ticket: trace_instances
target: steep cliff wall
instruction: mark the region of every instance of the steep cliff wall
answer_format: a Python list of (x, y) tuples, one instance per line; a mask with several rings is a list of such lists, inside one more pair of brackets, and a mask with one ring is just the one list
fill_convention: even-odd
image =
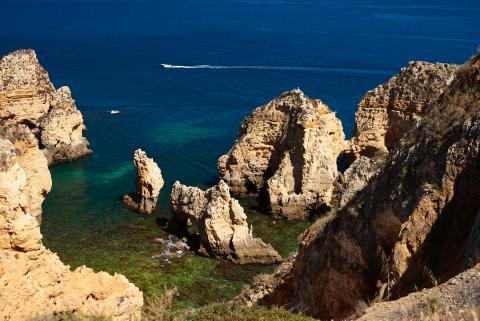
[(12, 125), (23, 124), (28, 126), (38, 141), (40, 148), (45, 155), (49, 164), (53, 164), (77, 159), (91, 152), (88, 146), (88, 142), (83, 135), (84, 126), (82, 115), (75, 105), (68, 87), (62, 87), (56, 90), (50, 80), (46, 71), (40, 64), (34, 50), (19, 50), (0, 58), (0, 119), (6, 124)]
[(241, 124), (239, 137), (230, 151), (219, 159), (218, 165), (221, 178), (230, 186), (232, 193), (240, 195), (261, 195), (260, 201), (276, 216), (284, 217), (290, 220), (299, 220), (307, 218), (311, 211), (324, 204), (329, 204), (332, 195), (333, 183), (337, 174), (337, 159), (345, 147), (344, 136), (341, 123), (334, 113), (321, 101), (308, 98), (298, 89), (285, 93), (263, 106), (257, 108)]
[(391, 151), (384, 166), (368, 186), (358, 193), (333, 221), (315, 235), (306, 234), (295, 262), (292, 305), (305, 307), (310, 314), (321, 317), (340, 317), (349, 315), (359, 300), (371, 299), (381, 291), (392, 298), (403, 296), (418, 288), (431, 285), (432, 278), (442, 282), (478, 261), (478, 231), (473, 224), (478, 220), (479, 192), (477, 188), (479, 181), (480, 121), (479, 117), (480, 97), (480, 65), (477, 57), (469, 62), (458, 71), (454, 80), (437, 102), (432, 104), (417, 130), (409, 134), (398, 148)]
[(428, 287), (446, 280), (479, 262), (480, 258), (479, 212), (480, 204), (480, 133), (480, 54), (456, 70), (454, 78), (436, 101), (428, 104), (424, 110), (424, 115), (410, 132), (388, 154), (385, 160), (373, 164), (376, 169), (374, 174), (362, 179), (357, 170), (373, 166), (367, 158), (361, 158), (355, 163), (351, 173), (345, 172), (345, 179), (354, 182), (351, 194), (346, 195), (338, 212), (333, 212), (316, 222), (303, 234), (298, 255), (293, 265), (292, 272), (285, 276), (280, 291), (270, 290), (271, 294), (263, 295), (262, 301), (272, 304), (289, 302), (290, 306), (316, 317), (341, 319), (351, 314), (359, 301), (368, 301), (378, 297), (393, 299), (404, 296), (418, 288)]
[(397, 146), (401, 138), (421, 120), (429, 104), (436, 101), (452, 81), (459, 65), (413, 61), (408, 66), (401, 69), (399, 73), (383, 84), (367, 92), (359, 103), (355, 121), (355, 126), (350, 148), (346, 155), (349, 163), (361, 156), (371, 157), (377, 154), (384, 155), (390, 150)]
[(81, 267), (72, 272), (58, 257), (43, 246), (39, 223), (41, 219), (41, 206), (52, 185), (48, 164), (75, 159), (89, 152), (88, 143), (82, 135), (83, 127), (82, 116), (75, 106), (67, 86), (56, 91), (48, 78), (48, 74), (39, 64), (34, 52), (30, 50), (19, 50), (0, 59), (0, 318), (6, 320), (26, 320), (38, 317), (47, 317), (58, 312), (108, 316), (115, 320), (138, 320), (143, 302), (142, 293), (122, 275), (110, 275), (104, 272), (96, 273), (85, 267)]
[[(9, 136), (13, 143), (8, 139), (0, 138), (0, 314), (0, 318), (7, 320), (25, 320), (36, 317), (52, 315), (57, 312), (79, 313), (109, 316), (116, 320), (136, 320), (140, 318), (140, 309), (143, 304), (142, 293), (122, 275), (110, 275), (104, 272), (96, 273), (85, 267), (81, 267), (72, 272), (60, 260), (57, 256), (42, 245), (42, 238), (38, 221), (29, 212), (32, 208), (32, 198), (34, 207), (40, 207), (45, 195), (33, 194), (41, 189), (43, 176), (48, 176), (47, 183), (51, 182), (46, 160), (35, 141), (21, 140), (17, 142), (13, 136)], [(25, 135), (20, 131), (15, 131), (21, 139)]]

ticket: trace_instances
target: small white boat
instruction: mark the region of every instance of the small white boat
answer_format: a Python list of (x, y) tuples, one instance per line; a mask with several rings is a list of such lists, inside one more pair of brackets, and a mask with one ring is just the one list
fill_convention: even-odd
[(118, 114), (121, 112), (118, 110), (112, 110), (111, 109), (110, 114)]
[(170, 64), (161, 64), (161, 67), (164, 68), (171, 68), (174, 66)]

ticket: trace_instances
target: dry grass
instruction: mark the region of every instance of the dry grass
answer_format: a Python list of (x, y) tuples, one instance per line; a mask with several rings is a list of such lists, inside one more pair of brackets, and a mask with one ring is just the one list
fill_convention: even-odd
[(167, 311), (171, 308), (174, 298), (178, 293), (177, 289), (173, 288), (169, 289), (165, 288), (163, 295), (159, 297), (147, 300), (142, 313), (142, 320), (149, 321), (165, 321), (165, 315)]
[(260, 307), (251, 307), (251, 308), (236, 304), (228, 303), (221, 303), (217, 304), (211, 304), (198, 309), (185, 310), (176, 312), (168, 313), (166, 321), (315, 321), (315, 319), (291, 312), (285, 309), (277, 308), (268, 309)]
[(412, 321), (416, 320), (425, 321), (480, 321), (480, 308), (471, 308), (464, 311), (456, 312), (446, 311), (443, 309), (439, 309), (438, 311), (431, 313), (426, 312), (420, 315), (420, 319), (414, 318), (405, 321)]

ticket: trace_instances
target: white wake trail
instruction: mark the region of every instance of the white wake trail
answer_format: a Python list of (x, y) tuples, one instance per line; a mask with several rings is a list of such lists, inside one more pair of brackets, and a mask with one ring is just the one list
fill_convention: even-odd
[(161, 64), (161, 67), (167, 69), (226, 69), (249, 70), (262, 70), (285, 71), (298, 71), (335, 72), (366, 73), (391, 74), (393, 70), (382, 69), (364, 68), (335, 67), (321, 66), (275, 66), (253, 65), (229, 65), (231, 66), (223, 65), (183, 65)]

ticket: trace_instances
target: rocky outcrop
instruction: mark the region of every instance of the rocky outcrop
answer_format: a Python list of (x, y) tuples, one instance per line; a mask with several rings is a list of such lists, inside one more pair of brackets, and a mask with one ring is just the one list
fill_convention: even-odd
[(284, 261), (273, 274), (260, 274), (255, 277), (253, 284), (246, 288), (232, 300), (233, 303), (251, 307), (256, 305), (260, 305), (269, 307), (276, 306), (281, 306), (283, 307), (289, 304), (293, 264), (295, 257), (291, 257)]
[(51, 191), (52, 183), (47, 161), (42, 151), (39, 149), (37, 140), (30, 128), (22, 124), (13, 125), (0, 124), (0, 137), (7, 138), (15, 144), (17, 156), (17, 160), (19, 164), (26, 173), (26, 182), (24, 192), (26, 199), (26, 212), (35, 217), (41, 223), (42, 204), (46, 195)]
[(379, 171), (385, 160), (381, 157), (370, 158), (363, 156), (361, 156), (347, 168), (344, 173), (338, 175), (334, 187), (334, 195), (332, 199), (332, 205), (337, 211), (345, 208), (354, 197), (365, 188), (372, 179)]
[[(85, 267), (81, 267), (72, 272), (62, 263), (58, 257), (43, 246), (39, 223), (28, 211), (41, 206), (40, 190), (45, 191), (45, 186), (34, 186), (41, 182), (48, 171), (47, 162), (32, 139), (27, 127), (14, 133), (19, 137), (3, 133), (8, 139), (0, 138), (0, 303), (0, 318), (7, 320), (26, 320), (38, 317), (47, 317), (60, 312), (79, 314), (108, 316), (115, 320), (139, 320), (143, 302), (142, 293), (122, 275), (110, 275), (104, 272), (96, 273)], [(38, 202), (34, 204), (28, 204), (33, 200)], [(49, 174), (46, 182), (50, 182)]]
[(388, 320), (393, 321), (416, 320), (437, 320), (441, 319), (450, 320), (476, 320), (475, 314), (470, 314), (480, 307), (480, 264), (454, 277), (443, 284), (432, 288), (410, 294), (407, 296), (393, 301), (374, 304), (363, 311), (359, 311), (360, 316), (354, 320), (358, 321), (379, 321)]
[(196, 228), (201, 244), (206, 252), (211, 256), (224, 258), (239, 264), (269, 264), (277, 262), (281, 259), (279, 255), (272, 246), (265, 243), (260, 238), (254, 238), (252, 234), (252, 227), (248, 227), (246, 214), (237, 200), (231, 198), (228, 185), (221, 180), (218, 185), (203, 191), (194, 187), (189, 187), (176, 182), (173, 187), (171, 195), (171, 205), (174, 218), (185, 226), (189, 224)]
[(132, 208), (141, 213), (147, 214), (151, 214), (155, 208), (157, 203), (159, 193), (164, 184), (160, 168), (157, 165), (152, 158), (148, 158), (145, 152), (140, 149), (137, 149), (134, 154), (134, 163), (136, 170), (136, 183), (137, 191), (132, 194), (128, 194), (124, 196), (124, 202), (127, 206)]
[(410, 62), (408, 66), (401, 69), (399, 74), (393, 77), (383, 84), (366, 93), (358, 105), (358, 110), (356, 114), (354, 131), (350, 149), (346, 154), (347, 162), (351, 163), (360, 156), (366, 156), (370, 158), (376, 155), (385, 155), (390, 150), (397, 146), (400, 140), (407, 132), (418, 124), (430, 104), (436, 101), (452, 81), (458, 65), (439, 63), (432, 63), (415, 61)]
[[(480, 174), (480, 54), (457, 70), (454, 78), (436, 101), (428, 104), (421, 120), (388, 154), (376, 173), (370, 177), (359, 179), (368, 182), (352, 189), (358, 192), (346, 195), (342, 208), (335, 212), (326, 224), (314, 224), (303, 234), (297, 256), (287, 283), (282, 286), (282, 297), (278, 299), (283, 305), (287, 300), (290, 306), (313, 316), (324, 319), (341, 319), (351, 314), (359, 301), (369, 302), (375, 298), (396, 299), (419, 289), (442, 283), (479, 262), (480, 244), (479, 240)], [(350, 175), (355, 181), (354, 169)], [(369, 167), (367, 160), (360, 160)]]
[(219, 159), (218, 165), (221, 178), (228, 184), (234, 194), (243, 196), (250, 195), (265, 196), (260, 198), (274, 216), (280, 216), (292, 220), (299, 220), (307, 218), (311, 211), (324, 204), (329, 204), (332, 196), (333, 183), (338, 173), (337, 166), (337, 159), (345, 147), (344, 136), (341, 123), (334, 113), (321, 101), (308, 98), (299, 89), (285, 93), (263, 106), (257, 108), (241, 123), (239, 136), (231, 150)]
[(41, 66), (33, 50), (19, 50), (0, 58), (0, 119), (6, 124), (14, 126), (18, 124), (23, 124), (29, 127), (38, 141), (38, 145), (46, 157), (50, 165), (57, 163), (74, 160), (91, 153), (86, 139), (83, 135), (84, 126), (82, 115), (75, 105), (68, 87), (62, 87), (56, 90), (49, 79), (47, 71)]

